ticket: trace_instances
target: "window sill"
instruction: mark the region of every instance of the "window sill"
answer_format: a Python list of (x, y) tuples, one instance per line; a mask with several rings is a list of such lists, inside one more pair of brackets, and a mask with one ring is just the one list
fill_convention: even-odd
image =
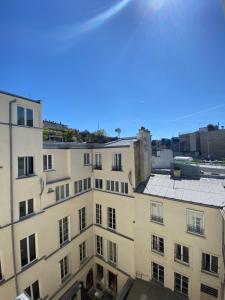
[(204, 234), (200, 234), (190, 231), (187, 230), (186, 233), (196, 236), (203, 238), (206, 238)]
[(112, 266), (113, 267), (117, 267), (117, 262), (113, 262), (109, 260), (108, 259), (108, 264)]
[(88, 260), (88, 256), (86, 257), (81, 261), (80, 262), (80, 266), (81, 266)]
[(66, 246), (70, 241), (71, 240), (68, 240), (66, 241), (59, 245), (61, 246), (59, 247), (60, 249)]
[(84, 167), (90, 167), (92, 165), (90, 164), (84, 164)]
[(111, 169), (111, 171), (118, 172), (123, 172), (123, 169)]
[(161, 256), (164, 256), (164, 253), (161, 252), (154, 249), (151, 249), (152, 252), (157, 254)]
[(184, 299), (188, 299), (188, 295), (181, 293), (180, 291), (174, 290), (175, 293), (180, 296), (184, 298)]
[(22, 221), (30, 218), (34, 216), (35, 214), (35, 212), (34, 212), (32, 213), (31, 213), (19, 218), (19, 221)]
[(38, 261), (37, 257), (36, 259), (26, 265), (25, 265), (21, 267), (21, 271), (24, 271), (28, 269), (38, 262)]
[(219, 274), (217, 273), (215, 273), (205, 270), (202, 269), (201, 272), (205, 274), (210, 275), (214, 277), (219, 278)]
[(61, 280), (62, 285), (63, 284), (70, 278), (72, 274), (70, 273), (68, 274), (62, 279)]
[(43, 172), (48, 173), (49, 172), (53, 172), (57, 170), (54, 169), (51, 169), (47, 170), (43, 170)]
[(15, 179), (17, 180), (23, 179), (30, 178), (38, 176), (35, 174), (31, 174), (33, 175), (24, 176), (20, 176)]
[(160, 222), (153, 219), (150, 219), (150, 222), (155, 223), (159, 225), (160, 225), (164, 226), (164, 222)]
[(190, 264), (175, 258), (174, 261), (187, 267), (190, 267)]

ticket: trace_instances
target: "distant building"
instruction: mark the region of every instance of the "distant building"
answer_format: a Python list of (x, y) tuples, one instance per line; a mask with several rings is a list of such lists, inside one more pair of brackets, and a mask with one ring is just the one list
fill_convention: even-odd
[(172, 137), (171, 140), (171, 150), (174, 152), (179, 152), (180, 151), (179, 146), (179, 137)]
[(225, 158), (225, 129), (221, 128), (223, 129), (218, 129), (211, 131), (201, 131), (199, 132), (200, 138), (200, 143), (201, 155), (203, 158), (210, 159), (221, 159)]
[(44, 120), (43, 123), (43, 127), (45, 135), (45, 140), (54, 141), (63, 141), (63, 133), (68, 130), (68, 126), (61, 123), (62, 122), (58, 123), (53, 121), (48, 120)]
[(179, 148), (180, 152), (195, 153), (200, 151), (199, 133), (198, 131), (196, 132), (181, 134), (179, 136)]

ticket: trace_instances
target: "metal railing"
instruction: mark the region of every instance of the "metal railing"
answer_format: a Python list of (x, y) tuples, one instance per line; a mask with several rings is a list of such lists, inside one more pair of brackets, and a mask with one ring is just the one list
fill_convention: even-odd
[(192, 233), (200, 235), (204, 235), (204, 230), (203, 228), (199, 226), (196, 226), (190, 225), (188, 223), (187, 227), (187, 231)]

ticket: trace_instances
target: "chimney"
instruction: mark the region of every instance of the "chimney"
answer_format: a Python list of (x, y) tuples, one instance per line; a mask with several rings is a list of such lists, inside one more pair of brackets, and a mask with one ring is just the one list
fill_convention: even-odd
[(151, 139), (151, 135), (149, 130), (144, 127), (141, 127), (137, 136), (138, 139), (140, 144), (140, 150), (139, 155), (140, 155), (139, 159), (140, 167), (139, 165), (140, 171), (140, 177), (141, 181), (144, 181), (150, 176), (152, 167), (152, 156)]

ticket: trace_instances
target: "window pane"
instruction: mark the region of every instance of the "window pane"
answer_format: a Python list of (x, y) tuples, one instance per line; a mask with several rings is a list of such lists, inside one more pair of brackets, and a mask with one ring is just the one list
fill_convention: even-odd
[(66, 184), (66, 197), (69, 197), (69, 184)]
[(29, 243), (30, 257), (30, 261), (34, 261), (32, 260), (36, 259), (36, 255), (35, 240), (35, 234), (34, 234), (30, 236), (29, 237)]
[(29, 287), (25, 289), (25, 293), (30, 297), (31, 297), (31, 288)]
[(187, 263), (189, 262), (189, 251), (188, 247), (183, 246), (183, 261)]
[(24, 108), (19, 106), (17, 108), (17, 124), (20, 125), (25, 125), (25, 115)]
[(28, 157), (28, 164), (27, 169), (28, 175), (30, 175), (34, 174), (33, 163), (33, 157)]
[(33, 199), (29, 199), (28, 202), (28, 214), (29, 214), (33, 213), (34, 209), (33, 211)]
[(25, 239), (27, 238), (23, 239), (20, 241), (20, 245), (21, 259), (21, 265), (24, 266), (28, 264), (27, 248), (27, 239)]
[(37, 281), (32, 284), (33, 294), (33, 300), (37, 300), (40, 299), (39, 284), (39, 282)]
[(25, 158), (23, 157), (19, 157), (18, 160), (18, 176), (21, 177), (19, 176), (24, 176), (25, 174), (24, 162)]
[(26, 110), (27, 124), (26, 125), (28, 126), (33, 127), (33, 110), (32, 109), (28, 109)]
[(52, 168), (52, 155), (48, 155), (48, 169), (51, 170)]
[(23, 201), (19, 203), (20, 214), (20, 218), (24, 217), (25, 215), (26, 217), (26, 203), (27, 202)]
[(43, 170), (47, 170), (47, 155), (44, 155), (43, 158)]

